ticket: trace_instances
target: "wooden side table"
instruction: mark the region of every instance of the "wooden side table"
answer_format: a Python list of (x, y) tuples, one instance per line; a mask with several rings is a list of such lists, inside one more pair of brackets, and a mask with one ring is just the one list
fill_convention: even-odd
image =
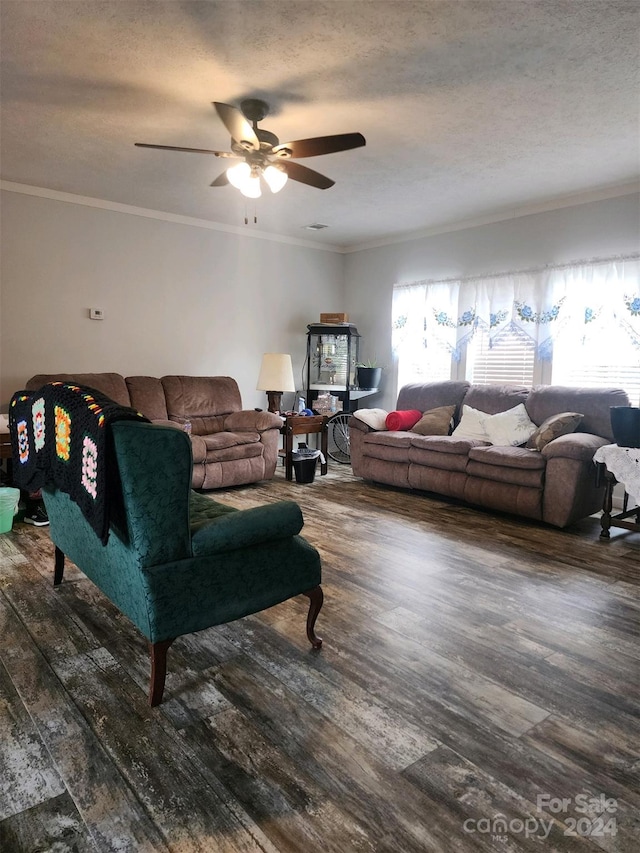
[[(609, 471), (604, 463), (598, 462), (596, 476), (597, 483), (604, 479), (605, 485), (605, 490), (603, 502), (603, 512), (600, 520), (602, 529), (600, 534), (601, 538), (610, 539), (610, 527), (622, 528), (636, 532), (640, 532), (640, 506), (629, 508), (628, 503), (629, 495), (625, 490), (623, 502), (623, 511), (612, 515), (613, 499), (613, 490), (618, 481), (613, 473)], [(629, 520), (635, 517), (635, 521)]]
[[(617, 527), (640, 533), (640, 497), (637, 492), (640, 481), (640, 450), (619, 447), (615, 445), (606, 445), (598, 449), (594, 457), (597, 466), (596, 473), (596, 486), (604, 480), (605, 486), (600, 538), (610, 539), (610, 527)], [(624, 486), (623, 511), (613, 515), (613, 489), (619, 481)], [(635, 494), (635, 506), (629, 507), (629, 493), (632, 489)]]
[(293, 477), (293, 465), (292, 461), (293, 445), (293, 435), (321, 434), (321, 451), (325, 460), (321, 464), (321, 475), (326, 475), (328, 469), (327, 460), (328, 442), (327, 417), (320, 415), (308, 416), (290, 415), (285, 418), (281, 431), (284, 437), (285, 472), (287, 480), (291, 481)]

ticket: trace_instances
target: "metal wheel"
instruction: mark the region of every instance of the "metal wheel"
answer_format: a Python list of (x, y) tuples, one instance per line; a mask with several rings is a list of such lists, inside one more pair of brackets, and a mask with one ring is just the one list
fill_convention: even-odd
[(351, 413), (345, 412), (340, 412), (330, 417), (327, 424), (328, 434), (328, 454), (330, 458), (337, 462), (344, 464), (350, 464), (350, 439), (348, 422)]

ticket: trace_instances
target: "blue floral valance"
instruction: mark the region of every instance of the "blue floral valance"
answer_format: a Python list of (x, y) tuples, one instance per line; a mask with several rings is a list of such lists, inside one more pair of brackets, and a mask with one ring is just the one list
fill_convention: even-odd
[(487, 332), (491, 347), (507, 332), (531, 341), (541, 359), (550, 358), (554, 339), (561, 335), (568, 335), (579, 345), (589, 344), (604, 327), (618, 326), (631, 340), (640, 355), (640, 257), (584, 263), (555, 268), (439, 282), (422, 282), (394, 286), (393, 313), (393, 346), (398, 353), (405, 347), (443, 346), (455, 359), (459, 359), (464, 348), (479, 328)]

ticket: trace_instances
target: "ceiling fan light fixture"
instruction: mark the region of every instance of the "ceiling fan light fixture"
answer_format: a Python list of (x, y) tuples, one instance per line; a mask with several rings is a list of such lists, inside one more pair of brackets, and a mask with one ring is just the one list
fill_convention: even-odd
[(245, 197), (252, 198), (259, 198), (261, 195), (259, 173), (253, 169), (247, 162), (242, 162), (227, 169), (225, 173), (230, 184), (238, 189)]
[(270, 165), (263, 171), (263, 176), (272, 193), (276, 193), (280, 191), (287, 182), (288, 176), (285, 171), (277, 166)]
[(259, 175), (252, 175), (247, 178), (239, 188), (241, 193), (248, 198), (258, 198), (262, 195), (260, 183)]
[(242, 162), (230, 167), (226, 171), (226, 175), (231, 185), (241, 190), (246, 181), (251, 178), (251, 169), (248, 163)]

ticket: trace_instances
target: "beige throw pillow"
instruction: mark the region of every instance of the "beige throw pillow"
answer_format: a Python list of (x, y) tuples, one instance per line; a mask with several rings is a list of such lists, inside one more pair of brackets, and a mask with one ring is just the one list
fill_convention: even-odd
[(452, 420), (455, 410), (455, 405), (439, 407), (425, 412), (417, 423), (412, 427), (410, 431), (423, 435), (448, 435), (450, 430)]
[(550, 416), (544, 421), (529, 438), (526, 445), (527, 448), (540, 451), (550, 442), (556, 438), (563, 435), (569, 434), (575, 431), (583, 417), (582, 414), (571, 412), (565, 412)]

